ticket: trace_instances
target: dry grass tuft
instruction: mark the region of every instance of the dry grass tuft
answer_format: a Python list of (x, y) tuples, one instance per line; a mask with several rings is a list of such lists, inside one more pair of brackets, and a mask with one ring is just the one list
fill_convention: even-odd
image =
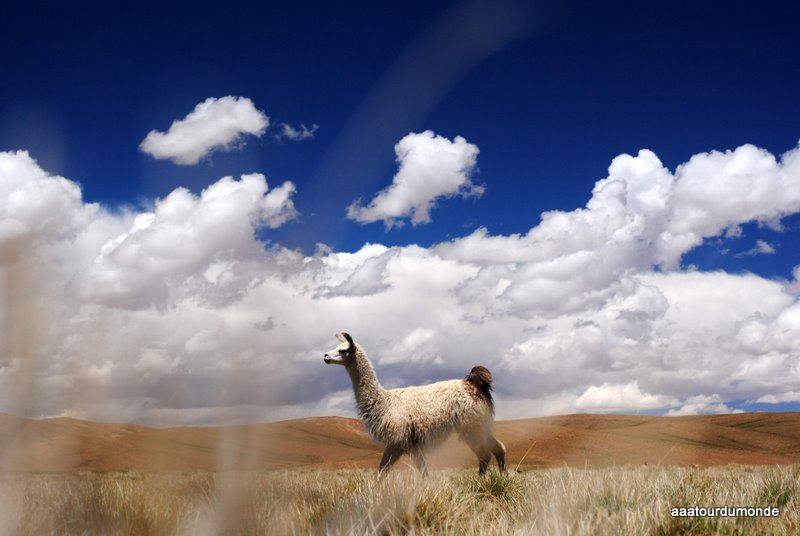
[[(800, 534), (799, 502), (800, 468), (731, 466), (705, 469), (670, 467), (626, 467), (584, 470), (565, 468), (503, 474), (492, 472), (481, 478), (471, 471), (436, 471), (426, 480), (411, 471), (397, 471), (379, 479), (370, 471), (225, 473), (102, 473), (7, 475), (0, 481), (0, 523), (4, 533), (22, 535), (61, 534), (390, 534), (614, 534)], [(783, 512), (779, 518), (671, 518), (671, 507), (692, 506), (779, 506)]]

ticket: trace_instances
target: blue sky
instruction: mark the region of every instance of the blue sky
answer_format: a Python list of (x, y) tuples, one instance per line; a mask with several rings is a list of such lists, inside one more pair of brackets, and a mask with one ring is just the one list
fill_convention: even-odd
[[(526, 10), (526, 32), (455, 80), (428, 114), (372, 126), (385, 143), (348, 146), (346, 156), (330, 155), (338, 136), (371, 91), (402, 54), (452, 6), (441, 2), (400, 3), (377, 6), (291, 3), (194, 4), (125, 2), (7, 6), (2, 25), (2, 62), (6, 74), (0, 97), (0, 144), (4, 150), (26, 148), (47, 169), (80, 181), (88, 200), (114, 204), (135, 203), (138, 196), (163, 196), (179, 184), (198, 190), (224, 175), (259, 170), (274, 180), (293, 180), (301, 193), (296, 205), (304, 218), (275, 236), (285, 244), (310, 249), (319, 240), (350, 251), (366, 241), (429, 244), (480, 224), (500, 233), (525, 231), (542, 210), (573, 209), (586, 203), (592, 183), (605, 175), (611, 157), (649, 147), (671, 168), (698, 152), (752, 143), (778, 154), (795, 147), (799, 137), (800, 52), (791, 31), (800, 16), (800, 8), (794, 2), (658, 3), (541, 3)], [(381, 225), (339, 224), (354, 193), (366, 197), (389, 181), (394, 168), (392, 145), (408, 132), (426, 129), (451, 137), (458, 134), (480, 147), (480, 177), (488, 186), (486, 194), (474, 203), (443, 202), (432, 225), (402, 228), (386, 234)], [(164, 128), (208, 96), (246, 95), (275, 120), (321, 125), (313, 143), (281, 144), (265, 137), (239, 151), (215, 156), (197, 168), (176, 167), (170, 161), (156, 161), (137, 149), (147, 131)], [(751, 269), (771, 275), (787, 274), (796, 261), (783, 254), (753, 261)], [(749, 267), (711, 255), (698, 255), (696, 261), (705, 266)], [(359, 163), (363, 150), (377, 160), (362, 168)]]
[[(262, 172), (272, 188), (290, 180), (297, 188), (292, 201), (299, 216), (283, 224), (254, 230), (263, 241), (310, 255), (318, 242), (342, 253), (359, 251), (365, 243), (429, 248), (485, 227), (490, 235), (524, 234), (538, 223), (541, 212), (584, 207), (615, 156), (650, 148), (670, 171), (699, 152), (732, 150), (747, 142), (778, 156), (797, 147), (800, 137), (800, 49), (795, 41), (800, 9), (796, 2), (623, 2), (455, 3), (430, 1), (413, 3), (155, 3), (137, 2), (61, 4), (19, 3), (5, 7), (0, 26), (0, 151), (28, 150), (41, 168), (81, 184), (84, 203), (100, 203), (109, 213), (150, 210), (153, 202), (181, 186), (197, 194), (223, 176)], [(359, 197), (366, 203), (390, 183), (398, 169), (393, 146), (409, 133), (427, 130), (451, 140), (460, 135), (480, 149), (472, 180), (486, 189), (480, 197), (438, 199), (429, 223), (388, 228), (379, 221), (363, 225), (346, 218), (346, 207)], [(247, 96), (274, 126), (260, 137), (247, 137), (235, 151), (217, 151), (191, 167), (153, 158), (138, 147), (150, 130), (165, 131), (208, 97)], [(740, 222), (736, 236), (714, 235), (682, 253), (677, 270), (756, 275), (779, 282), (790, 281), (800, 260), (796, 246), (800, 230), (800, 214), (784, 210), (779, 230), (752, 219)], [(320, 125), (312, 140), (275, 140), (276, 124)], [(579, 396), (591, 385), (629, 385), (633, 375), (617, 381), (605, 376), (563, 388)], [(459, 367), (432, 363), (433, 372), (421, 379), (384, 366), (398, 380), (436, 379)], [(744, 395), (732, 388), (728, 395), (702, 391), (715, 403), (740, 404)], [(773, 253), (746, 254), (762, 241)], [(251, 406), (280, 405), (278, 400), (260, 400)], [(662, 394), (686, 402), (689, 393)], [(173, 372), (186, 371), (187, 356)], [(656, 384), (640, 391), (658, 395)], [(411, 325), (397, 340), (414, 332)]]

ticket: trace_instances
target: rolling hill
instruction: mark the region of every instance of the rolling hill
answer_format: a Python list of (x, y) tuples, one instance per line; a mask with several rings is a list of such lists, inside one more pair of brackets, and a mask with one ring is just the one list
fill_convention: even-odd
[[(98, 423), (67, 418), (26, 419), (0, 414), (0, 470), (51, 472), (79, 470), (203, 471), (273, 469), (328, 469), (376, 467), (381, 448), (370, 439), (359, 421), (340, 417), (320, 417), (246, 426), (153, 428), (127, 424)], [(800, 463), (800, 413), (745, 413), (741, 414), (676, 417), (582, 414), (496, 422), (496, 436), (507, 446), (510, 465), (528, 468), (559, 466), (594, 467), (633, 464), (667, 465), (778, 464)], [(432, 455), (431, 467), (476, 466), (476, 461), (464, 444), (453, 439)]]

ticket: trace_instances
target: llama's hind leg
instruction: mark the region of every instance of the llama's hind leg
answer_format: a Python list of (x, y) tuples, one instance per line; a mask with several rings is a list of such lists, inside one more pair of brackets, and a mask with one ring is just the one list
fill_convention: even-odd
[(504, 473), (505, 470), (505, 456), (506, 450), (504, 445), (492, 435), (488, 433), (487, 439), (488, 447), (496, 459), (498, 464), (499, 470)]
[(378, 467), (378, 472), (380, 476), (386, 471), (399, 460), (403, 453), (401, 449), (393, 446), (387, 446), (384, 451)]
[(422, 475), (422, 476), (427, 478), (428, 474), (427, 464), (425, 454), (420, 448), (412, 452), (412, 457), (414, 464), (416, 468)]

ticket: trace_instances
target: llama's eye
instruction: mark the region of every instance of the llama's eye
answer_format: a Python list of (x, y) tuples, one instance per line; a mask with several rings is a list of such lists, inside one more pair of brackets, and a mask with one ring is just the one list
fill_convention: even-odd
[(339, 354), (343, 354), (342, 355), (346, 353), (346, 350), (342, 349), (340, 349), (339, 352)]

